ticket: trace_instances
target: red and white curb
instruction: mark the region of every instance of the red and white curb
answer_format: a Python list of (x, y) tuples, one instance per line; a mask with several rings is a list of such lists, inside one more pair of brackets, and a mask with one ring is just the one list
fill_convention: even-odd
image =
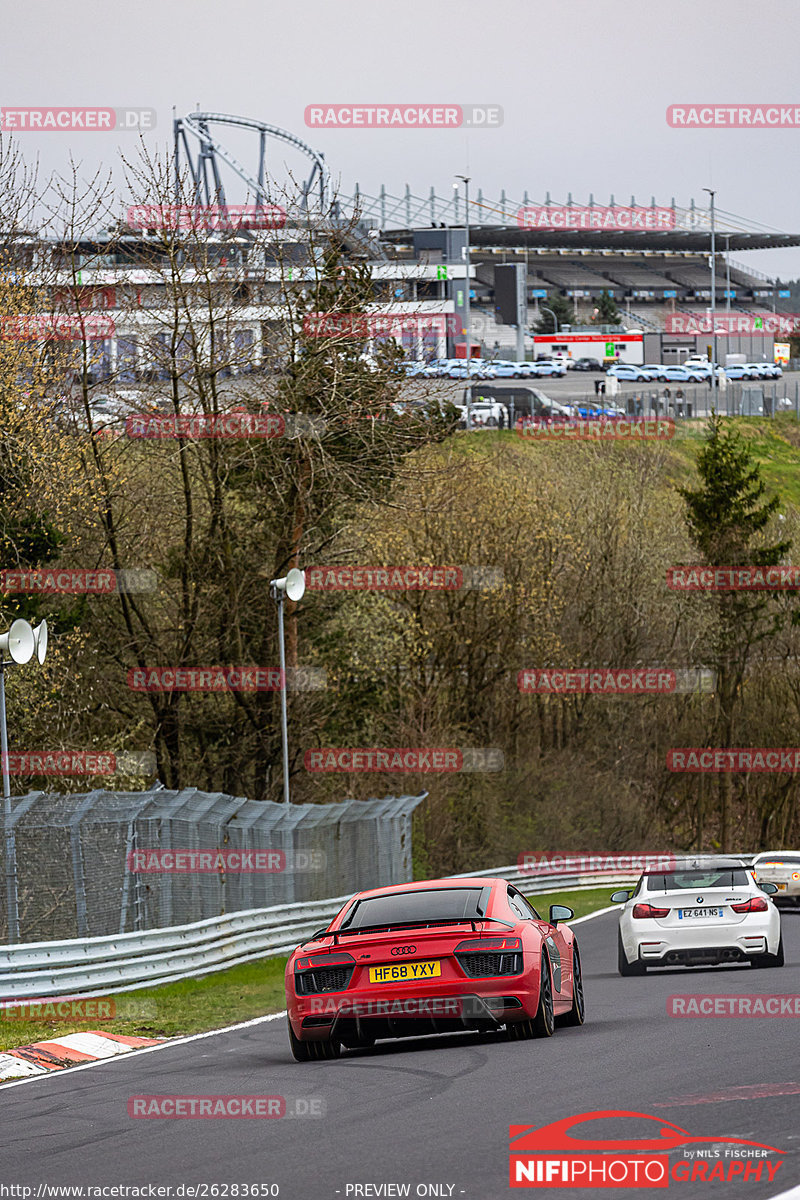
[(0, 1054), (0, 1081), (39, 1075), (101, 1060), (142, 1048), (161, 1044), (165, 1039), (134, 1037), (95, 1031), (76, 1033), (24, 1046)]

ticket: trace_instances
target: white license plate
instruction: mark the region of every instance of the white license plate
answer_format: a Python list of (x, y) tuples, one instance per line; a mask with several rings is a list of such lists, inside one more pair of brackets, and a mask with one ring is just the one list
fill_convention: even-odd
[(721, 917), (723, 914), (721, 908), (715, 908), (706, 907), (702, 908), (678, 909), (678, 915), (679, 919), (702, 919), (710, 917)]

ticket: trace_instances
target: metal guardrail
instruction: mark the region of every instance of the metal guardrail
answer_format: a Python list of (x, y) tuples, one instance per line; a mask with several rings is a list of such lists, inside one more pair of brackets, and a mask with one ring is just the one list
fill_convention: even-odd
[[(0, 1003), (69, 996), (96, 997), (200, 977), (228, 967), (274, 955), (287, 954), (335, 916), (349, 895), (320, 901), (290, 904), (245, 911), (188, 924), (136, 933), (8, 946), (0, 950)], [(524, 887), (529, 895), (566, 889), (576, 890), (634, 882), (640, 873), (539, 872), (513, 865), (457, 875), (450, 878), (502, 878)]]

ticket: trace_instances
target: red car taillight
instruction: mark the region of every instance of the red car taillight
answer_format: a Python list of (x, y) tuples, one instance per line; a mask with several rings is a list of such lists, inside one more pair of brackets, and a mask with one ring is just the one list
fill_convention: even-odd
[(632, 911), (632, 916), (634, 919), (649, 918), (664, 918), (669, 915), (670, 909), (666, 908), (655, 907), (646, 903), (640, 903), (635, 905)]
[(521, 974), (523, 969), (522, 942), (520, 938), (510, 937), (494, 937), (481, 939), (471, 939), (460, 942), (453, 952), (464, 973), (471, 978), (483, 978)]
[(307, 995), (317, 993), (341, 991), (345, 990), (351, 981), (356, 964), (352, 955), (344, 953), (320, 954), (298, 957), (295, 961), (295, 989), (298, 995)]
[(766, 900), (760, 897), (754, 897), (744, 903), (731, 905), (732, 911), (738, 913), (761, 912), (768, 910), (768, 904)]
[(454, 953), (468, 952), (495, 951), (501, 950), (513, 951), (522, 949), (522, 943), (520, 938), (496, 937), (495, 938), (471, 939), (460, 942), (455, 948)]
[(295, 962), (295, 971), (304, 971), (318, 967), (348, 965), (354, 965), (355, 959), (349, 953), (339, 952), (341, 953), (319, 954), (298, 957)]

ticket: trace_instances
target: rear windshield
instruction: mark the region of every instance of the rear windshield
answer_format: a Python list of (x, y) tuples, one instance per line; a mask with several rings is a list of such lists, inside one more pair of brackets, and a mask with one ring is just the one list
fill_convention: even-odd
[(682, 889), (736, 888), (747, 886), (749, 881), (748, 873), (742, 868), (728, 868), (724, 869), (696, 869), (692, 870), (649, 874), (647, 878), (647, 886), (649, 891), (666, 891)]
[(755, 861), (753, 865), (757, 868), (772, 865), (800, 866), (800, 856), (776, 854), (777, 855), (768, 855), (760, 859)]
[(356, 929), (374, 926), (396, 925), (418, 921), (422, 923), (444, 920), (480, 918), (483, 914), (483, 909), (478, 911), (483, 888), (443, 888), (382, 895), (360, 900), (345, 920), (341, 928)]

